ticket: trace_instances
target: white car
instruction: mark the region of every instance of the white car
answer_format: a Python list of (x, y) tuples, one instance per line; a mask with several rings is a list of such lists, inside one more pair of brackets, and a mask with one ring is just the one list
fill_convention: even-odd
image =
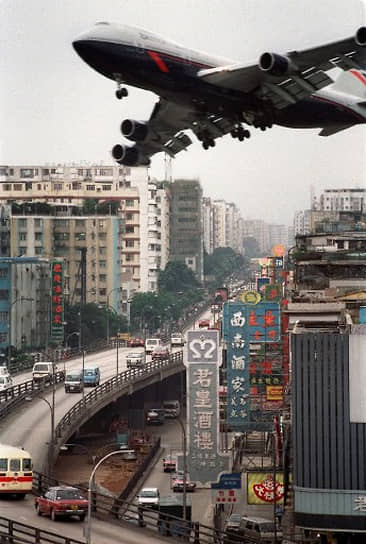
[(143, 365), (145, 361), (145, 354), (142, 352), (129, 352), (126, 356), (126, 360), (127, 368), (132, 368), (139, 367), (143, 366)]
[(145, 487), (147, 488), (142, 488), (140, 492), (137, 497), (137, 502), (139, 506), (149, 506), (158, 505), (160, 501), (160, 496), (159, 489), (155, 487)]
[(172, 333), (170, 341), (172, 349), (174, 347), (183, 347), (185, 342), (183, 334), (179, 333)]
[(4, 374), (0, 375), (0, 391), (4, 391), (13, 386), (13, 384), (11, 376), (8, 374)]

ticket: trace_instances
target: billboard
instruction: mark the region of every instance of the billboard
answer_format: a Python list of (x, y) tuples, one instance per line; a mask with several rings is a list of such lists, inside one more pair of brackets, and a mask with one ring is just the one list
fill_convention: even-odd
[(284, 480), (282, 472), (276, 472), (274, 481), (274, 474), (266, 472), (247, 472), (247, 503), (250, 505), (257, 505), (272, 504), (275, 502), (282, 505), (284, 501)]
[(62, 343), (64, 338), (64, 272), (63, 268), (64, 264), (63, 261), (53, 261), (51, 264), (51, 305), (50, 309), (51, 313), (51, 341), (58, 343)]
[[(219, 401), (218, 397), (219, 381), (219, 374), (218, 369), (221, 358), (219, 347), (219, 336), (217, 330), (194, 330), (187, 333), (187, 346), (185, 366), (187, 367), (187, 391), (189, 391), (187, 406), (187, 447), (188, 471), (192, 480), (203, 483), (216, 481), (219, 474), (229, 469), (229, 457), (219, 453)], [(182, 456), (179, 456), (179, 467), (182, 468)]]

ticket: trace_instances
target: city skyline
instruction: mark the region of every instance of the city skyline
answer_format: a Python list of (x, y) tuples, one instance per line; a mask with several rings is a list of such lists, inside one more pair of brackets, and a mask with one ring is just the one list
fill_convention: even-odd
[[(93, 0), (88, 3), (66, 1), (59, 6), (39, 0), (33, 0), (31, 12), (18, 0), (4, 0), (1, 5), (3, 55), (0, 64), (3, 84), (0, 88), (3, 135), (0, 144), (0, 162), (7, 164), (21, 164), (86, 162), (113, 164), (109, 152), (113, 145), (123, 140), (118, 130), (123, 118), (147, 119), (157, 98), (150, 93), (131, 88), (129, 98), (120, 102), (114, 98), (115, 85), (83, 64), (72, 49), (72, 40), (99, 20), (108, 20), (145, 27), (187, 46), (242, 62), (255, 61), (264, 50), (283, 51), (310, 47), (352, 35), (365, 22), (364, 5), (361, 1), (311, 3), (293, 5), (275, 0), (270, 3), (232, 0), (224, 6), (218, 1), (195, 3), (190, 0), (180, 3), (157, 0), (126, 1), (123, 5), (113, 0), (103, 6)], [(329, 138), (320, 138), (314, 130), (293, 130), (277, 127), (263, 133), (253, 129), (251, 139), (241, 143), (227, 136), (219, 140), (215, 148), (205, 152), (196, 140), (187, 153), (180, 153), (173, 162), (173, 178), (199, 179), (205, 195), (211, 198), (236, 202), (244, 219), (265, 218), (270, 223), (291, 225), (295, 211), (309, 207), (311, 184), (320, 189), (331, 187), (352, 187), (364, 185), (364, 127), (357, 126)], [(164, 157), (160, 154), (152, 160), (151, 176), (162, 180), (165, 174)]]

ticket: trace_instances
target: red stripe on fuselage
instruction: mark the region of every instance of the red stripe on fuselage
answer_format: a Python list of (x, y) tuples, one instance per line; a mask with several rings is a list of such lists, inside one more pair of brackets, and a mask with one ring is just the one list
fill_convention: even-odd
[(168, 73), (170, 71), (169, 70), (165, 63), (161, 58), (158, 53), (148, 50), (147, 52), (149, 55), (154, 61), (162, 72)]
[(366, 85), (366, 78), (359, 72), (355, 70), (350, 70), (350, 74), (351, 73), (356, 77), (365, 85)]

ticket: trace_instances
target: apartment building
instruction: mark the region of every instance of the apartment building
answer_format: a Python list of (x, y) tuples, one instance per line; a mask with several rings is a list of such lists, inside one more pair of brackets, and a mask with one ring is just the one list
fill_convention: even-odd
[[(81, 253), (85, 250), (86, 260), (85, 290), (87, 302), (108, 305), (128, 317), (130, 300), (134, 292), (156, 290), (159, 270), (168, 261), (169, 243), (169, 201), (165, 188), (150, 180), (146, 167), (130, 168), (117, 166), (81, 165), (37, 166), (0, 166), (0, 209), (9, 209), (6, 228), (1, 231), (2, 250), (12, 258), (21, 256), (28, 259), (32, 257), (50, 262), (53, 258), (62, 259), (65, 264), (65, 283), (66, 295), (73, 304), (81, 300)], [(7, 281), (13, 283), (9, 286), (4, 317), (11, 305), (20, 292), (14, 278), (9, 275)], [(5, 343), (10, 339), (6, 329), (15, 329), (5, 323), (3, 329), (0, 321), (0, 346), (2, 333)], [(38, 339), (38, 332), (21, 335)], [(18, 302), (12, 309), (12, 315), (17, 312)], [(35, 332), (38, 326), (32, 326)]]
[(211, 199), (207, 197), (202, 197), (202, 214), (203, 236), (203, 242), (205, 251), (209, 254), (212, 254), (214, 247), (214, 238), (213, 240), (214, 232), (213, 205)]
[(196, 276), (199, 281), (203, 281), (203, 251), (202, 218), (201, 214), (202, 204), (202, 190), (199, 181), (180, 179), (169, 185), (171, 200), (170, 242), (170, 260), (182, 261), (195, 272)]

